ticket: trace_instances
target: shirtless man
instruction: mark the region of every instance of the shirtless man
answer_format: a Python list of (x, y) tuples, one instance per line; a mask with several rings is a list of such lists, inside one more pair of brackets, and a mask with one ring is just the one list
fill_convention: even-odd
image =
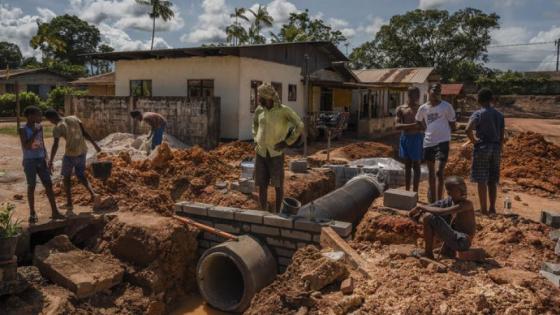
[(412, 169), (414, 170), (413, 191), (418, 192), (418, 188), (420, 179), (420, 165), (423, 154), (423, 129), (421, 125), (417, 123), (415, 118), (419, 106), (420, 92), (417, 87), (410, 87), (408, 90), (408, 102), (398, 107), (396, 111), (395, 125), (396, 129), (401, 131), (399, 150), (399, 157), (405, 162), (405, 184), (406, 190), (410, 190), (411, 178)]
[[(420, 205), (413, 209), (408, 215), (414, 219), (418, 220), (423, 224), (424, 232), (425, 247), (423, 255), (433, 260), (433, 246), (434, 236), (444, 241), (441, 254), (450, 257), (455, 258), (457, 252), (467, 251), (470, 247), (475, 233), (476, 227), (474, 208), (472, 202), (467, 199), (467, 189), (463, 178), (456, 176), (451, 176), (445, 179), (445, 187), (449, 197), (438, 201), (430, 206), (426, 206)], [(450, 217), (450, 221), (446, 220)]]

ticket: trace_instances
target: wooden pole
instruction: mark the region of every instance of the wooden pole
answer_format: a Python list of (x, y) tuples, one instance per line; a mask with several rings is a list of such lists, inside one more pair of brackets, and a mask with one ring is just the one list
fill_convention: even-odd
[(20, 105), (19, 88), (19, 84), (17, 80), (15, 81), (16, 99), (16, 132), (19, 132), (20, 128), (20, 114), (21, 110)]
[(229, 233), (222, 231), (187, 218), (174, 215), (173, 218), (184, 224), (193, 226), (202, 230), (230, 240), (238, 240), (238, 237)]
[(308, 133), (307, 129), (309, 126), (309, 121), (308, 123), (309, 118), (308, 114), (309, 108), (309, 68), (308, 70), (309, 57), (306, 53), (304, 56), (305, 61), (304, 76), (305, 91), (304, 96), (305, 97), (304, 104), (305, 109), (304, 110), (304, 130), (303, 134), (304, 148), (304, 153), (303, 151), (304, 158), (307, 158), (308, 150), (308, 146), (307, 141)]

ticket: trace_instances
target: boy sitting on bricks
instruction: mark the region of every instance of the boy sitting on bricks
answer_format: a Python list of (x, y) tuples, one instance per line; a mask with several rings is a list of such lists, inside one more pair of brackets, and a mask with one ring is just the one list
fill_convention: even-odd
[(451, 176), (446, 178), (444, 184), (449, 198), (440, 200), (428, 206), (420, 205), (411, 210), (409, 216), (423, 224), (423, 231), (425, 243), (424, 253), (416, 253), (428, 258), (433, 259), (433, 251), (434, 235), (444, 242), (442, 247), (441, 254), (448, 257), (455, 258), (455, 253), (459, 251), (459, 257), (464, 252), (468, 251), (475, 233), (476, 227), (474, 208), (472, 202), (467, 199), (467, 189), (463, 178), (456, 176)]

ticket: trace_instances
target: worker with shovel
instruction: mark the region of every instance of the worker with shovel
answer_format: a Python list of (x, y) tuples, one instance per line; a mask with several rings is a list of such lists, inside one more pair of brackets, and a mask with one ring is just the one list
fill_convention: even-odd
[[(267, 83), (263, 83), (258, 89), (257, 93), (259, 104), (254, 114), (252, 130), (253, 138), (256, 145), (255, 176), (255, 182), (259, 189), (259, 201), (261, 209), (267, 210), (267, 191), (269, 184), (275, 187), (276, 196), (275, 211), (279, 212), (283, 198), (284, 170), (284, 149), (295, 142), (303, 131), (304, 125), (299, 116), (288, 106), (281, 104), (279, 96), (273, 87)], [(291, 132), (289, 128), (294, 128)]]
[(163, 142), (163, 136), (167, 122), (165, 118), (161, 115), (157, 113), (151, 112), (147, 112), (143, 113), (140, 111), (136, 110), (131, 112), (130, 113), (131, 117), (139, 122), (143, 121), (150, 126), (150, 132), (147, 139), (151, 142), (150, 150), (153, 150)]

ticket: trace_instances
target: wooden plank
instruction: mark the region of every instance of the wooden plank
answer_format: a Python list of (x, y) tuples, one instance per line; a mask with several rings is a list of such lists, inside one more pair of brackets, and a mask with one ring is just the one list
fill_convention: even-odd
[(369, 278), (368, 265), (367, 261), (360, 256), (354, 249), (349, 246), (347, 242), (343, 239), (330, 227), (323, 227), (321, 231), (320, 240), (320, 244), (323, 248), (327, 248), (327, 247), (344, 252), (346, 254), (347, 260), (350, 264), (366, 277)]

